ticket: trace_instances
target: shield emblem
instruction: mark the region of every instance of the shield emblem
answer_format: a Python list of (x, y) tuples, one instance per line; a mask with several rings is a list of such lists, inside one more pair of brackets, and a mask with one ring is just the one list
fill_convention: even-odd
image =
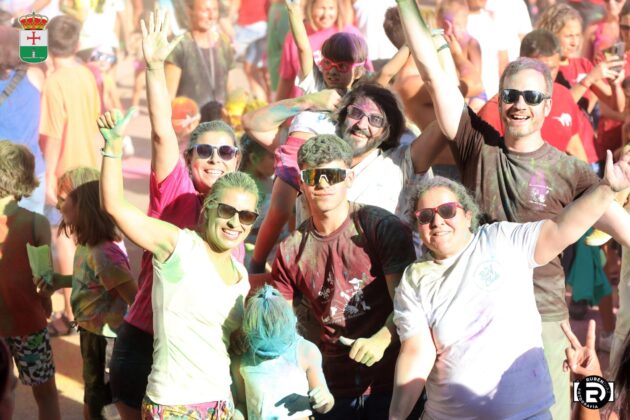
[(48, 56), (48, 37), (45, 29), (48, 19), (44, 16), (33, 13), (19, 18), (19, 21), (23, 29), (20, 30), (19, 45), (19, 56), (22, 61), (28, 63), (39, 63), (45, 61)]

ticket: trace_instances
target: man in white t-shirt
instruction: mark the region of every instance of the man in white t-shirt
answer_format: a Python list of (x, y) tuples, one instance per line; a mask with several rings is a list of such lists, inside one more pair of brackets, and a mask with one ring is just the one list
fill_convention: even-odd
[(553, 218), (529, 223), (498, 222), (477, 228), (479, 209), (462, 185), (443, 177), (436, 177), (420, 185), (414, 193), (415, 214), (421, 239), (429, 252), (406, 269), (394, 298), (394, 319), (402, 345), (397, 362), (393, 397), (390, 410), (390, 419), (406, 419), (425, 385), (428, 397), (424, 413), (428, 418), (489, 419), (522, 418), (549, 418), (554, 395), (551, 379), (545, 359), (541, 336), (541, 324), (533, 292), (533, 268), (546, 264), (576, 240), (601, 217), (613, 200), (614, 193), (630, 185), (630, 151), (614, 165), (609, 151), (604, 180)]

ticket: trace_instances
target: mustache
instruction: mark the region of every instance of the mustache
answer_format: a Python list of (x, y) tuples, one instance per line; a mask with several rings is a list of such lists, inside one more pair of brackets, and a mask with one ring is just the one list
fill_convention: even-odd
[(354, 128), (349, 132), (352, 134), (358, 134), (362, 135), (366, 137), (370, 137), (370, 132), (367, 130), (358, 128)]

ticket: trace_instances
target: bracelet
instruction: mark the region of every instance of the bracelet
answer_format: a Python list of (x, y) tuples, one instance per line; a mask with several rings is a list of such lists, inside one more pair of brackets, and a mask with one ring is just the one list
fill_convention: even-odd
[(106, 152), (103, 147), (101, 150), (101, 155), (104, 157), (112, 158), (117, 159), (122, 158), (122, 153), (118, 154), (114, 154)]
[(449, 49), (450, 51), (450, 48), (448, 44), (446, 44), (448, 43), (444, 44), (437, 49), (437, 52), (439, 52), (445, 49)]

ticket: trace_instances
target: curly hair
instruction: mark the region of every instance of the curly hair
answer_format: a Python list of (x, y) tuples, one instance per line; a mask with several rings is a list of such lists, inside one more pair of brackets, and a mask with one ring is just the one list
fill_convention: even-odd
[(567, 22), (573, 20), (577, 20), (582, 24), (582, 18), (578, 11), (566, 3), (556, 3), (545, 10), (540, 16), (536, 24), (536, 29), (546, 29), (556, 35), (563, 29)]
[(24, 197), (28, 197), (39, 184), (35, 174), (35, 159), (33, 155), (26, 146), (14, 143), (8, 140), (0, 140), (0, 199), (10, 195), (14, 196), (17, 201)]
[(301, 169), (308, 166), (312, 168), (338, 160), (344, 161), (348, 168), (352, 165), (353, 152), (351, 146), (346, 142), (340, 138), (334, 135), (318, 135), (306, 141), (298, 150), (298, 165)]
[(400, 102), (394, 93), (390, 90), (372, 82), (366, 82), (359, 84), (343, 97), (339, 105), (338, 110), (333, 116), (337, 123), (337, 134), (341, 136), (343, 128), (348, 112), (348, 107), (356, 102), (360, 99), (367, 98), (371, 100), (383, 111), (386, 121), (383, 134), (384, 141), (378, 147), (384, 151), (398, 147), (400, 143), (400, 138), (404, 131), (405, 127), (405, 120)]

